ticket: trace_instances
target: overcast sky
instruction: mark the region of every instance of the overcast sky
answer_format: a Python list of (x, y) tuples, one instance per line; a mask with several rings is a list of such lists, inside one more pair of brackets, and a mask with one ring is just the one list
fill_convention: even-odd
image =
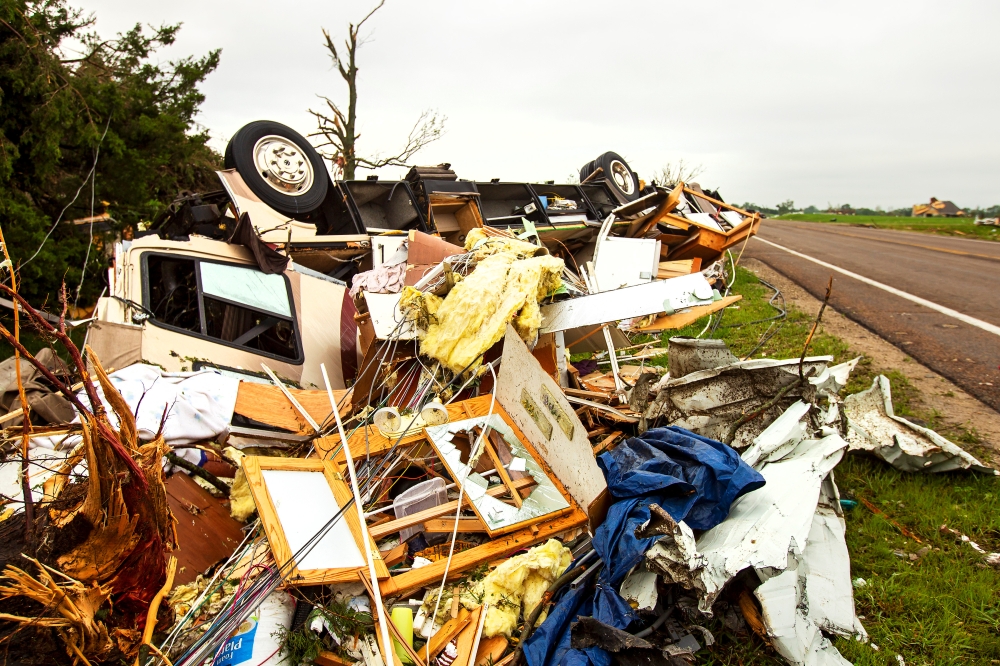
[[(422, 109), (435, 109), (447, 116), (446, 135), (416, 156), (419, 164), (451, 163), (461, 178), (559, 182), (605, 150), (619, 152), (643, 178), (678, 158), (705, 167), (701, 185), (719, 188), (726, 200), (770, 205), (791, 198), (800, 206), (848, 203), (856, 206), (898, 208), (935, 196), (965, 206), (1000, 204), (1000, 48), (997, 41), (1000, 2), (661, 2), (390, 0), (363, 28), (368, 40), (359, 53), (360, 152), (397, 150)], [(317, 93), (345, 100), (346, 88), (322, 47), (322, 26), (342, 42), (348, 22), (359, 20), (375, 2), (304, 0), (69, 0), (98, 17), (97, 31), (105, 35), (142, 23), (184, 22), (176, 45), (159, 56), (166, 59), (222, 48), (221, 67), (207, 79), (201, 117), (220, 151), (239, 126), (256, 119), (275, 119), (307, 134), (316, 124), (306, 110), (319, 104)], [(385, 170), (381, 178), (398, 176), (398, 170)]]

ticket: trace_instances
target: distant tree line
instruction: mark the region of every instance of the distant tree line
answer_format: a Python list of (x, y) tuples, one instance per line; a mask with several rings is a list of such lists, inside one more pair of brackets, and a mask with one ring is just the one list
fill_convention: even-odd
[[(822, 209), (812, 205), (799, 209), (792, 200), (786, 200), (773, 207), (763, 206), (749, 201), (739, 205), (742, 209), (756, 211), (769, 216), (777, 216), (793, 213), (816, 214), (825, 213), (847, 215), (876, 216), (910, 217), (912, 213), (912, 207), (886, 210), (879, 206), (873, 209), (863, 207), (855, 208), (848, 204), (833, 205), (829, 204), (826, 208)], [(1000, 216), (1000, 205), (995, 205), (987, 208), (962, 208), (971, 218), (991, 218)]]

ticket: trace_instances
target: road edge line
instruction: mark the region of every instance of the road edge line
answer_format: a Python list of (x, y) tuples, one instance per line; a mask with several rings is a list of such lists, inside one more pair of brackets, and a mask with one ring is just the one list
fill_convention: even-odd
[(789, 253), (830, 269), (905, 299), (956, 319), (990, 333), (1000, 336), (1000, 327), (925, 299), (831, 264), (767, 240), (755, 235), (754, 239)]

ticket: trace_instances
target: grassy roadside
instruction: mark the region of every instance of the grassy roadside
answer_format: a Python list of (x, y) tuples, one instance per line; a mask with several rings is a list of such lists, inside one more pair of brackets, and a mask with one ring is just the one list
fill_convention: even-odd
[(777, 219), (828, 223), (849, 226), (859, 226), (914, 231), (939, 235), (943, 235), (1000, 241), (1000, 227), (990, 226), (975, 226), (971, 218), (932, 218), (856, 215), (845, 215), (829, 213), (820, 214), (789, 214), (777, 217)]
[[(873, 513), (862, 504), (846, 514), (848, 548), (851, 555), (852, 577), (867, 581), (855, 590), (856, 609), (871, 637), (871, 645), (838, 638), (835, 643), (846, 659), (860, 665), (898, 664), (895, 654), (901, 655), (908, 666), (923, 664), (1000, 664), (1000, 570), (982, 566), (982, 556), (952, 533), (939, 530), (943, 524), (966, 535), (989, 552), (1000, 551), (1000, 484), (996, 477), (962, 473), (935, 475), (903, 474), (880, 461), (851, 454), (836, 468), (836, 479), (843, 498), (866, 499), (922, 540), (922, 544), (902, 535), (886, 518)], [(726, 340), (735, 354), (744, 356), (754, 348), (771, 323), (751, 323), (777, 314), (767, 303), (774, 292), (741, 267), (732, 289), (745, 297), (733, 308), (727, 309), (715, 336)], [(894, 407), (898, 414), (925, 422), (975, 454), (981, 447), (974, 431), (943, 425), (940, 414), (919, 409), (919, 392), (900, 371), (876, 368), (863, 357), (844, 392), (853, 393), (870, 387), (875, 374), (887, 374), (892, 385)], [(736, 637), (719, 626), (718, 643), (701, 661), (712, 664), (781, 664), (785, 663), (764, 641), (752, 635)], [(816, 313), (788, 308), (788, 317), (753, 357), (797, 358)], [(831, 354), (838, 363), (857, 356), (844, 341), (823, 331), (821, 326), (810, 348), (810, 355)], [(682, 330), (661, 335), (663, 346), (672, 335), (695, 336), (706, 327), (703, 319)], [(909, 558), (926, 546), (932, 548), (913, 561)], [(654, 365), (666, 365), (666, 355), (651, 360)]]

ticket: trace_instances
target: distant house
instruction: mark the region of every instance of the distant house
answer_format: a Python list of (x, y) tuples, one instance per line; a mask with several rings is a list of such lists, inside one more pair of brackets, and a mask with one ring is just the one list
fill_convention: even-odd
[(915, 204), (912, 209), (912, 216), (919, 217), (954, 217), (965, 216), (967, 213), (950, 201), (941, 201), (936, 198), (932, 197), (928, 204)]

